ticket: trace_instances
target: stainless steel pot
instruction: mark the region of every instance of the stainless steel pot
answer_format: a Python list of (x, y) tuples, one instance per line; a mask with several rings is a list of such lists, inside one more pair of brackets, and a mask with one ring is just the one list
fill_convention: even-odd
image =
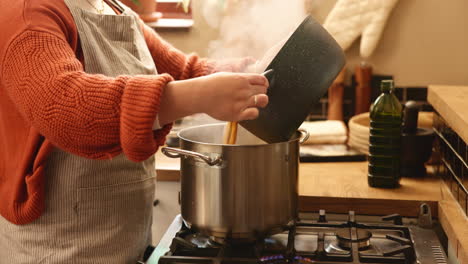
[(257, 138), (243, 129), (239, 130), (237, 145), (222, 145), (224, 123), (185, 128), (178, 133), (181, 144), (181, 149), (170, 148), (166, 147), (161, 150), (165, 155), (175, 158), (181, 157), (181, 195), (180, 200), (182, 217), (188, 226), (216, 238), (243, 239), (252, 239), (282, 231), (284, 227), (297, 218), (298, 198), (298, 184), (299, 144), (307, 139), (307, 132), (297, 132), (290, 141), (270, 144), (259, 143)]

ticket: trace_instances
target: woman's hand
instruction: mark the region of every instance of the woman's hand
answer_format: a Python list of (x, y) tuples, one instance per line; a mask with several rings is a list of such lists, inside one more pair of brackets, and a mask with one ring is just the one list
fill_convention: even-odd
[(203, 81), (200, 93), (204, 94), (205, 100), (202, 100), (202, 111), (210, 116), (219, 120), (230, 121), (250, 120), (257, 118), (259, 113), (257, 107), (265, 107), (268, 102), (268, 98), (266, 92), (268, 85), (268, 81), (264, 76), (256, 74), (244, 74), (222, 73), (219, 73), (204, 77), (198, 81)]
[(266, 92), (268, 85), (268, 80), (263, 76), (258, 74), (236, 73), (230, 73), (222, 72), (202, 77), (180, 81), (175, 81), (168, 84), (164, 91), (158, 116), (161, 124), (166, 124), (183, 117), (197, 113), (205, 113), (216, 119), (226, 121), (237, 121), (254, 119), (258, 117), (259, 112), (257, 107), (265, 107), (268, 103), (268, 98)]

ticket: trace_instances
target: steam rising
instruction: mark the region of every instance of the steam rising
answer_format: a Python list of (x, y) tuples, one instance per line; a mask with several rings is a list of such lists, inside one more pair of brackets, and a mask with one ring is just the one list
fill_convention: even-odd
[[(306, 14), (304, 0), (293, 0), (289, 1), (279, 0), (224, 0), (224, 6), (220, 5), (220, 0), (198, 0), (202, 2), (202, 13), (205, 19), (210, 26), (219, 28), (220, 33), (218, 39), (214, 40), (209, 44), (208, 53), (210, 58), (217, 59), (251, 57), (262, 61), (256, 69), (250, 68), (248, 71), (262, 72), (273, 58), (277, 50), (270, 50), (274, 46), (281, 47), (284, 42), (294, 31), (304, 18)], [(186, 127), (221, 122), (203, 114), (197, 114), (183, 120), (183, 127)], [(265, 56), (268, 50), (269, 55)]]
[[(219, 23), (220, 34), (219, 39), (212, 41), (208, 48), (209, 57), (217, 59), (244, 57), (249, 56), (260, 60), (268, 50), (276, 44), (288, 37), (295, 29), (305, 17), (305, 8), (303, 0), (294, 0), (290, 1), (278, 0), (226, 0), (224, 10), (220, 16), (219, 12), (203, 12), (209, 24)], [(203, 10), (209, 9), (213, 10), (213, 5), (219, 9), (219, 3), (215, 0), (206, 0), (208, 3), (213, 2), (212, 6), (208, 5)]]

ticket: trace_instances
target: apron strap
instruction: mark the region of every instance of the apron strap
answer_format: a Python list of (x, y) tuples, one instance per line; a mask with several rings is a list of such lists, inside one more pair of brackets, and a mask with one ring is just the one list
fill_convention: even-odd
[(117, 1), (113, 0), (102, 0), (111, 7), (114, 11), (115, 12), (118, 14), (122, 14), (124, 11), (124, 9)]

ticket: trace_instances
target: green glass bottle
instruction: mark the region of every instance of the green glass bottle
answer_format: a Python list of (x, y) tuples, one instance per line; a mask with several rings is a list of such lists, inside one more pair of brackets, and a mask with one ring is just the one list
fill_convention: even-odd
[(368, 184), (373, 187), (393, 188), (399, 186), (400, 174), (400, 150), (402, 115), (402, 105), (393, 93), (394, 88), (394, 84), (392, 80), (383, 80), (381, 83), (381, 90), (382, 94), (376, 99), (370, 111), (370, 127), (369, 150)]

